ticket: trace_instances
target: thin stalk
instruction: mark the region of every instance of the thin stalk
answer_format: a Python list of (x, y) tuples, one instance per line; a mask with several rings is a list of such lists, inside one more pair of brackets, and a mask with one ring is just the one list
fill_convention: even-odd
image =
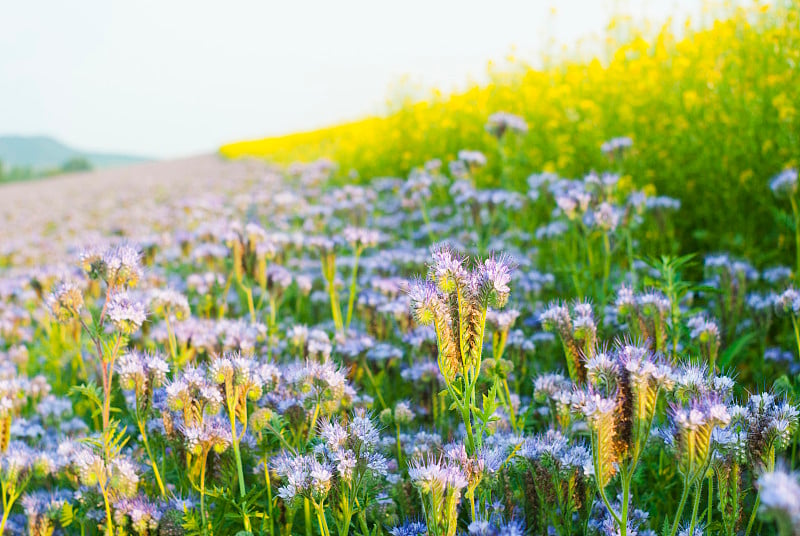
[(713, 473), (710, 473), (708, 479), (709, 488), (708, 495), (707, 520), (707, 526), (711, 526), (712, 522), (713, 500), (714, 490), (713, 477)]
[(676, 516), (673, 522), (672, 528), (670, 532), (670, 536), (674, 536), (677, 532), (679, 523), (682, 516), (682, 513), (688, 498), (690, 487), (686, 476), (683, 483), (683, 489), (680, 502), (676, 511), (675, 516)]
[(695, 487), (695, 498), (694, 496), (692, 515), (690, 527), (689, 534), (694, 534), (694, 530), (697, 523), (697, 518), (701, 496), (703, 479), (699, 478)]
[(797, 265), (796, 263), (795, 281), (800, 275), (800, 211), (798, 208), (798, 204), (794, 196), (790, 196), (790, 200), (795, 222), (795, 233), (796, 259)]
[[(755, 521), (760, 503), (761, 488), (758, 489), (754, 504), (745, 533), (745, 536), (749, 536)], [(775, 459), (774, 447), (770, 449), (767, 457), (766, 472), (770, 472), (774, 471)]]
[(388, 407), (386, 403), (371, 371), (364, 357), (361, 361), (363, 370), (369, 381), (377, 398), (381, 405), (384, 409)]
[(469, 499), (470, 505), (470, 519), (474, 521), (476, 518), (476, 512), (475, 503), (474, 490), (470, 489), (467, 494)]
[(239, 438), (236, 429), (236, 409), (235, 405), (238, 398), (238, 387), (234, 388), (233, 398), (234, 404), (231, 404), (229, 398), (229, 419), (231, 423), (232, 440), (237, 468), (240, 497), (244, 497), (246, 495), (242, 463), (239, 446)]
[(115, 344), (107, 364), (104, 360), (101, 365), (103, 369), (103, 387), (104, 397), (102, 410), (103, 422), (104, 459), (106, 462), (110, 461), (110, 452), (109, 435), (110, 419), (111, 391), (113, 379), (113, 374), (114, 364), (122, 336), (117, 336)]
[(311, 520), (310, 505), (310, 501), (308, 498), (304, 498), (304, 509), (305, 531), (305, 536), (312, 536), (313, 534)]
[(320, 525), (320, 531), (322, 536), (330, 536), (330, 532), (326, 521), (323, 506), (322, 504), (317, 505), (315, 502), (315, 508), (317, 516), (319, 527)]
[(462, 405), (460, 405), (461, 409), (462, 419), (464, 422), (467, 434), (467, 440), (466, 449), (468, 454), (471, 455), (475, 452), (475, 441), (471, 423), (471, 417), (469, 409), (466, 403)]
[(400, 439), (400, 426), (396, 422), (396, 444), (398, 465), (398, 469), (402, 472), (404, 472), (403, 456), (402, 447)]
[(358, 502), (358, 500), (356, 497), (356, 504), (359, 509), (358, 514), (358, 518), (360, 527), (363, 535), (369, 535), (370, 533), (367, 525), (365, 512), (363, 508), (361, 508)]
[(509, 388), (508, 383), (505, 377), (502, 382), (504, 387), (508, 408), (511, 426), (514, 431), (518, 431), (517, 427), (517, 423), (516, 419), (515, 412), (511, 398), (511, 394)]
[(309, 428), (307, 436), (307, 442), (311, 440), (314, 436), (315, 432), (316, 424), (319, 415), (320, 405), (319, 401), (318, 401), (315, 408)]
[[(144, 423), (141, 419), (137, 419), (137, 423), (142, 439), (144, 445), (149, 459), (162, 497), (166, 498), (165, 488), (159, 472), (158, 466), (152, 454), (147, 435)], [(0, 534), (2, 534), (1, 530)]]
[(205, 479), (206, 469), (207, 453), (205, 453), (203, 459), (201, 466), (201, 473), (200, 477), (201, 481), (200, 485), (201, 501), (201, 519), (203, 526), (203, 534), (207, 533), (207, 521), (205, 509)]
[(269, 536), (273, 536), (274, 532), (272, 496), (271, 481), (269, 473), (268, 461), (265, 454), (263, 461), (265, 470), (265, 485), (267, 493), (267, 506), (268, 528)]
[(114, 533), (112, 519), (110, 505), (108, 498), (108, 493), (105, 485), (100, 483), (101, 490), (103, 497), (104, 501), (104, 505), (106, 513), (106, 536), (113, 536)]
[(627, 536), (628, 508), (630, 497), (630, 482), (631, 484), (630, 476), (622, 464), (621, 473), (621, 477), (623, 494), (620, 517), (621, 518), (620, 529), (620, 536)]
[(329, 281), (328, 284), (329, 290), (329, 294), (331, 305), (334, 324), (338, 333), (344, 333), (344, 328), (341, 316), (341, 311), (340, 309), (338, 295), (335, 289), (335, 285), (334, 281)]
[(634, 260), (632, 240), (632, 234), (630, 230), (626, 228), (626, 247), (628, 259), (628, 267), (629, 273), (631, 277), (633, 287), (635, 288), (637, 283), (637, 276), (636, 272), (634, 268)]
[(175, 335), (173, 331), (170, 323), (169, 314), (165, 314), (165, 322), (168, 336), (168, 340), (170, 352), (173, 364), (177, 367), (178, 363), (177, 360), (177, 344)]
[(608, 299), (607, 295), (611, 268), (611, 247), (608, 233), (603, 233), (604, 255), (604, 260), (603, 283), (602, 292), (603, 302), (607, 303)]
[(5, 534), (5, 526), (16, 498), (14, 493), (8, 493), (7, 490), (6, 481), (0, 482), (2, 489), (2, 494), (3, 512), (2, 519), (0, 522), (0, 534)]
[(351, 323), (355, 300), (356, 294), (357, 280), (358, 266), (360, 257), (363, 249), (361, 247), (357, 247), (355, 253), (354, 261), (352, 271), (349, 292), (348, 305), (345, 326), (345, 330), (348, 330)]
[(256, 323), (256, 313), (255, 308), (252, 291), (252, 288), (245, 285), (243, 281), (239, 282), (240, 287), (245, 294), (246, 295), (248, 308), (250, 314), (251, 322)]

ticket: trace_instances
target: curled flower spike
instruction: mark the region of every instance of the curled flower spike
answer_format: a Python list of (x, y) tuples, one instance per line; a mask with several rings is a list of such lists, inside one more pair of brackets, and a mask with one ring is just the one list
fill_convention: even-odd
[(129, 244), (123, 244), (101, 251), (97, 248), (86, 249), (81, 254), (81, 262), (90, 277), (102, 279), (112, 288), (124, 288), (136, 286), (143, 275), (141, 263), (141, 253), (138, 248)]
[(565, 355), (570, 378), (578, 385), (584, 385), (586, 381), (586, 360), (592, 358), (596, 349), (597, 337), (597, 327), (595, 322), (591, 305), (585, 302), (575, 302), (572, 314), (568, 305), (556, 302), (550, 305), (539, 317), (545, 330), (556, 332), (561, 340)]
[(745, 404), (741, 406), (734, 406), (731, 411), (735, 423), (745, 432), (750, 463), (756, 467), (764, 467), (770, 471), (774, 466), (775, 455), (788, 447), (797, 429), (800, 418), (797, 407), (787, 401), (777, 397), (769, 392), (751, 395)]
[(455, 291), (458, 285), (463, 285), (467, 278), (467, 272), (464, 266), (465, 259), (454, 252), (451, 247), (446, 244), (440, 244), (432, 248), (433, 263), (430, 266), (429, 275), (430, 279), (436, 283), (440, 291), (447, 293)]
[(429, 281), (416, 280), (409, 285), (408, 290), (408, 295), (410, 300), (412, 313), (416, 321), (421, 325), (428, 325), (433, 324), (436, 319), (444, 322), (442, 297), (434, 284)]
[(158, 355), (142, 353), (136, 351), (132, 351), (121, 355), (117, 363), (120, 385), (123, 389), (135, 391), (137, 399), (137, 404), (142, 410), (148, 405), (151, 398), (153, 389), (161, 386), (166, 380), (166, 376), (169, 371), (169, 367), (164, 358)]
[(55, 286), (47, 301), (49, 307), (53, 315), (58, 322), (64, 323), (79, 316), (84, 304), (84, 300), (82, 291), (74, 282), (68, 281), (62, 281)]
[(727, 427), (731, 420), (727, 407), (715, 394), (708, 394), (702, 397), (694, 399), (686, 405), (674, 403), (671, 406), (672, 421), (675, 426), (675, 442), (679, 471), (691, 482), (707, 470), (713, 451), (712, 434), (715, 429)]
[(119, 291), (112, 294), (108, 303), (107, 314), (108, 318), (119, 332), (128, 335), (137, 332), (146, 319), (146, 313), (144, 305), (135, 299), (126, 291)]
[(409, 461), (409, 478), (419, 492), (423, 506), (423, 510), (429, 534), (439, 536), (454, 536), (457, 530), (458, 516), (458, 508), (462, 490), (468, 486), (468, 478), (457, 465), (448, 463), (443, 458), (423, 457)]
[(482, 286), (486, 289), (482, 291), (487, 295), (486, 301), (495, 307), (500, 308), (504, 307), (507, 303), (510, 292), (509, 284), (511, 280), (511, 273), (514, 268), (514, 263), (507, 257), (502, 255), (495, 257), (491, 257), (485, 260), (482, 267), (481, 274), (483, 281)]

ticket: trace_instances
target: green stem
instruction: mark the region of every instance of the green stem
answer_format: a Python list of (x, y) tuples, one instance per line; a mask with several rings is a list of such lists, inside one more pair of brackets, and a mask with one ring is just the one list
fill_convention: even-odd
[(465, 425), (467, 436), (467, 441), (466, 446), (467, 454), (471, 456), (475, 451), (475, 441), (471, 421), (471, 413), (468, 406), (470, 401), (466, 400), (464, 404), (459, 404), (461, 409), (462, 419)]
[(243, 281), (239, 282), (240, 287), (246, 295), (249, 313), (251, 318), (251, 322), (256, 323), (256, 316), (255, 307), (253, 299), (252, 288), (245, 285)]
[(315, 504), (315, 508), (319, 525), (320, 527), (320, 531), (322, 536), (330, 536), (330, 534), (325, 517), (323, 506), (322, 504)]
[(800, 278), (800, 211), (798, 208), (798, 204), (794, 197), (795, 196), (790, 196), (790, 200), (795, 222), (796, 262), (795, 282), (799, 276)]
[(675, 518), (673, 522), (672, 528), (670, 532), (670, 536), (674, 536), (677, 532), (679, 523), (682, 516), (682, 513), (688, 498), (690, 487), (686, 476), (683, 483), (683, 489), (680, 502), (679, 503), (678, 508), (675, 513)]
[(236, 431), (235, 422), (235, 416), (231, 415), (232, 440), (237, 468), (239, 487), (240, 497), (244, 497), (246, 494), (242, 463), (239, 446), (239, 442)]
[(361, 363), (365, 374), (367, 377), (379, 402), (384, 409), (388, 407), (382, 395), (381, 390), (378, 386), (373, 375), (369, 366), (364, 357), (362, 357)]
[(512, 429), (516, 432), (518, 431), (515, 413), (507, 380), (505, 377), (503, 381), (509, 414)]
[(319, 415), (320, 405), (319, 400), (315, 407), (315, 408), (309, 428), (307, 436), (307, 442), (313, 438), (315, 434), (316, 423)]
[(707, 526), (711, 526), (712, 522), (713, 503), (714, 487), (714, 479), (713, 474), (709, 474), (708, 481), (709, 489), (708, 493), (708, 497)]
[(175, 367), (179, 366), (178, 365), (177, 358), (177, 345), (176, 338), (171, 326), (169, 318), (169, 314), (165, 314), (165, 322), (168, 336), (168, 340), (172, 361)]
[(0, 522), (0, 535), (5, 534), (5, 526), (16, 498), (13, 493), (7, 493), (6, 481), (2, 481), (2, 491), (3, 513), (2, 519)]
[(604, 304), (608, 302), (608, 288), (611, 266), (611, 250), (610, 241), (608, 233), (603, 233), (604, 255), (604, 265), (603, 280), (602, 295)]
[(207, 530), (207, 519), (205, 509), (205, 480), (206, 468), (207, 454), (204, 453), (202, 462), (201, 467), (201, 474), (200, 476), (201, 480), (200, 487), (201, 499), (200, 503), (201, 515), (201, 519), (203, 526), (203, 534), (206, 534)]
[(400, 438), (400, 428), (399, 424), (396, 424), (396, 443), (397, 453), (398, 469), (402, 472), (404, 472), (404, 466), (403, 459), (402, 446)]
[(694, 530), (697, 523), (697, 518), (701, 496), (703, 479), (698, 477), (695, 487), (695, 498), (694, 496), (692, 515), (689, 533), (690, 535), (694, 535)]
[(312, 536), (313, 534), (311, 520), (310, 505), (310, 501), (308, 498), (304, 498), (304, 509), (305, 531), (305, 536)]
[(628, 260), (628, 269), (632, 280), (632, 284), (635, 289), (637, 281), (637, 276), (634, 267), (634, 259), (632, 241), (632, 234), (630, 229), (626, 229), (626, 245)]
[(345, 330), (348, 330), (351, 323), (355, 300), (356, 294), (357, 281), (358, 265), (362, 250), (363, 249), (357, 246), (355, 253), (351, 277), (349, 292), (347, 315), (345, 326)]
[(268, 531), (271, 536), (274, 534), (273, 511), (273, 502), (270, 476), (267, 458), (265, 454), (263, 460), (265, 471), (265, 485), (267, 493), (267, 509)]
[[(106, 536), (113, 536), (114, 533), (112, 519), (110, 505), (108, 498), (108, 493), (106, 488), (104, 484), (100, 485), (104, 501), (104, 505), (106, 513)], [(8, 510), (10, 511), (10, 506)]]
[(623, 495), (620, 516), (620, 536), (627, 536), (628, 507), (630, 499), (630, 482), (631, 484), (630, 476), (624, 468), (624, 465), (621, 465), (621, 476)]
[[(152, 454), (148, 439), (144, 422), (141, 419), (137, 419), (138, 428), (142, 436), (142, 441), (145, 447), (149, 459), (162, 497), (166, 498), (165, 488), (159, 472), (158, 466)], [(1, 530), (0, 534), (2, 534)]]
[[(759, 487), (749, 521), (746, 529), (745, 536), (749, 536), (755, 521), (760, 503), (760, 498), (761, 490)], [(775, 452), (774, 447), (771, 447), (767, 455), (766, 466), (766, 472), (770, 472), (774, 471), (775, 459)]]

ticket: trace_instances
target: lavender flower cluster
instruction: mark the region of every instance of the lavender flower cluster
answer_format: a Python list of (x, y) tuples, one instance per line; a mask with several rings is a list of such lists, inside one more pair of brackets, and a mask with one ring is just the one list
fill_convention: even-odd
[[(487, 118), (486, 130), (498, 144), (497, 156), (464, 149), (450, 159), (428, 161), (405, 177), (336, 186), (336, 165), (326, 160), (238, 175), (225, 187), (137, 206), (121, 192), (118, 202), (132, 207), (114, 228), (104, 218), (68, 222), (38, 254), (13, 245), (0, 261), (0, 532), (8, 534), (206, 534), (455, 536), (472, 535), (799, 534), (800, 486), (796, 477), (800, 388), (800, 297), (793, 268), (752, 262), (727, 253), (707, 252), (699, 259), (666, 255), (673, 247), (672, 220), (682, 202), (638, 188), (616, 171), (633, 147), (631, 138), (617, 137), (598, 147), (609, 167), (574, 180), (547, 173), (530, 175), (526, 194), (506, 188), (480, 189), (477, 179), (497, 157), (505, 171), (516, 136), (526, 136), (530, 128), (524, 117), (502, 112)], [(780, 200), (797, 196), (797, 172), (787, 169), (767, 184)]]

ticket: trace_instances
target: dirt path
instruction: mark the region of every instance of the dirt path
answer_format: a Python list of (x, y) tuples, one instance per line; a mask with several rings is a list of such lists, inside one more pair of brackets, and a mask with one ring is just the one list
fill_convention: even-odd
[(11, 254), (34, 258), (49, 251), (63, 251), (72, 245), (113, 233), (134, 236), (155, 222), (162, 221), (165, 225), (180, 214), (175, 214), (182, 204), (212, 203), (220, 194), (240, 190), (245, 182), (265, 182), (277, 186), (279, 180), (264, 163), (254, 160), (227, 161), (213, 154), (182, 159), (147, 163), (82, 173), (63, 175), (40, 180), (0, 185), (0, 256)]

